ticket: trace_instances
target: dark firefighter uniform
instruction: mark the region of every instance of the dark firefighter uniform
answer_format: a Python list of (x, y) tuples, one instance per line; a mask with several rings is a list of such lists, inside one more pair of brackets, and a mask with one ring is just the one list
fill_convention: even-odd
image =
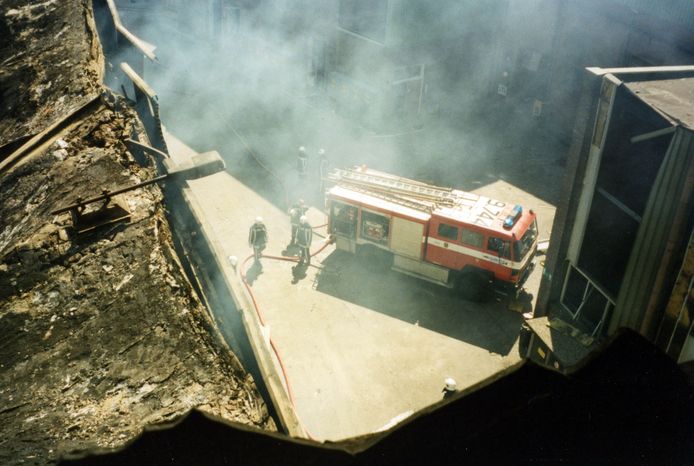
[(292, 206), (289, 211), (291, 227), (291, 235), (290, 246), (296, 244), (297, 231), (298, 231), (300, 225), (300, 221), (301, 217), (305, 215), (306, 211), (308, 210), (303, 201), (304, 200), (300, 200)]
[(259, 263), (262, 252), (265, 248), (268, 240), (268, 235), (266, 227), (259, 217), (249, 230), (249, 246), (253, 247), (255, 261)]
[(328, 175), (328, 160), (324, 149), (319, 149), (319, 191), (321, 195), (325, 193), (325, 180)]
[(300, 178), (305, 178), (308, 172), (308, 155), (304, 147), (302, 146), (298, 149), (297, 164), (297, 170)]
[(313, 231), (308, 221), (305, 216), (302, 216), (300, 220), (300, 224), (298, 229), (296, 241), (300, 249), (299, 264), (303, 264), (310, 265), (310, 251), (309, 251), (311, 244)]

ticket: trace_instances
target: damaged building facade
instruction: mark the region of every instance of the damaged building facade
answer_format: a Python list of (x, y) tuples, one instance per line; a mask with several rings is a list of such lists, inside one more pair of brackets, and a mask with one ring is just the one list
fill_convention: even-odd
[[(480, 111), (530, 118), (557, 140), (570, 141), (585, 66), (616, 67), (678, 65), (694, 60), (694, 36), (688, 22), (694, 14), (694, 6), (685, 0), (550, 1), (546, 0), (479, 2), (429, 2), (422, 0), (333, 0), (317, 2), (308, 0), (263, 1), (217, 0), (196, 3), (192, 15), (190, 3), (177, 0), (142, 1), (114, 0), (123, 17), (136, 29), (155, 13), (168, 32), (217, 47), (224, 56), (235, 43), (261, 56), (296, 62), (302, 76), (295, 77), (296, 88), (288, 91), (297, 96), (311, 95), (347, 117), (373, 129), (407, 128), (425, 123), (428, 116), (439, 115), (452, 119)], [(278, 43), (256, 41), (253, 33), (258, 29), (272, 30)], [(284, 41), (293, 45), (292, 56), (283, 56)]]
[[(470, 2), (455, 6), (435, 4), (418, 0), (335, 0), (320, 2), (302, 0), (253, 2), (213, 0), (196, 4), (193, 15), (187, 2), (161, 0), (157, 4), (116, 0), (120, 13), (135, 30), (147, 22), (147, 15), (159, 14), (157, 23), (168, 32), (216, 47), (224, 54), (239, 46), (245, 51), (252, 51), (259, 57), (279, 62), (292, 60), (301, 74), (295, 78), (296, 87), (287, 91), (296, 96), (312, 94), (341, 114), (371, 128), (381, 128), (392, 120), (405, 127), (417, 124), (423, 115), (439, 112), (451, 101), (445, 94), (460, 94), (460, 80), (475, 81), (466, 84), (466, 88), (482, 88), (491, 78), (491, 66), (483, 73), (479, 66), (488, 43), (480, 38), (494, 36), (501, 24), (493, 19), (495, 9)], [(258, 30), (273, 32), (259, 38)], [(447, 27), (432, 27), (443, 22)], [(467, 71), (461, 74), (461, 62)]]
[(671, 357), (681, 363), (694, 360), (693, 254), (694, 208), (694, 67), (681, 67), (605, 69), (587, 68), (575, 138), (569, 155), (564, 195), (557, 212), (536, 315), (553, 315), (569, 321), (596, 338), (615, 334), (622, 327), (631, 328), (655, 343)]
[(504, 112), (515, 111), (519, 117), (530, 118), (553, 137), (567, 143), (571, 141), (585, 68), (590, 66), (609, 67), (664, 66), (694, 63), (694, 33), (691, 28), (691, 19), (694, 15), (694, 3), (686, 0), (604, 0), (570, 1), (530, 0), (531, 1), (508, 1), (502, 15), (503, 26), (494, 41), (495, 53), (494, 77), (490, 84), (490, 92), (496, 95), (493, 100)]

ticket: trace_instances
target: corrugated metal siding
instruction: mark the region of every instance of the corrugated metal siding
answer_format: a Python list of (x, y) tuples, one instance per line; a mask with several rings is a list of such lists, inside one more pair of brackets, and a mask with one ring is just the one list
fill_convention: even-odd
[(694, 21), (694, 1), (690, 0), (614, 0), (615, 2), (636, 10), (638, 13), (670, 21), (674, 23), (681, 24), (690, 27)]
[(638, 331), (640, 327), (667, 241), (677, 209), (681, 207), (679, 202), (687, 175), (694, 160), (694, 133), (679, 127), (674, 135), (651, 192), (628, 264), (612, 318), (609, 327), (609, 334), (621, 327), (628, 327)]

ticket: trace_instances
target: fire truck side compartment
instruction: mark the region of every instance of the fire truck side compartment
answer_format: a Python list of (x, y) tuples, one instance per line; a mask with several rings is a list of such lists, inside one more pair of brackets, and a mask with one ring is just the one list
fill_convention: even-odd
[(356, 242), (347, 238), (338, 235), (336, 238), (336, 249), (347, 251), (351, 253), (356, 253)]
[(422, 260), (426, 249), (427, 224), (405, 218), (394, 216), (392, 225), (391, 250), (395, 253), (393, 265), (394, 270), (445, 286), (452, 286), (449, 279), (450, 275), (450, 269)]
[(360, 207), (359, 212), (359, 232), (357, 236), (357, 244), (371, 244), (383, 249), (389, 250), (390, 236), (390, 225), (392, 216), (386, 213), (376, 211)]
[(357, 207), (339, 201), (331, 200), (328, 205), (329, 209), (329, 231), (335, 235), (337, 249), (348, 251), (352, 253), (356, 253), (356, 243), (354, 240), (357, 229), (358, 211)]
[(404, 256), (396, 255), (394, 257), (393, 269), (402, 273), (449, 287), (453, 286), (449, 279), (450, 275), (450, 270), (446, 268), (427, 262), (409, 258)]
[(399, 217), (393, 217), (392, 226), (391, 249), (396, 255), (400, 255), (418, 260), (421, 260), (425, 244), (426, 232), (426, 226), (425, 224)]

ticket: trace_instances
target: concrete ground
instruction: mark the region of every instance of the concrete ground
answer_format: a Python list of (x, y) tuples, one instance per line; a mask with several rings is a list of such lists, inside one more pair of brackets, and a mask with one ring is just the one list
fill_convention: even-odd
[[(461, 389), (489, 378), (520, 361), (516, 344), (522, 318), (502, 296), (481, 304), (464, 301), (446, 289), (394, 272), (376, 272), (330, 246), (315, 258), (305, 277), (294, 277), (291, 262), (266, 260), (261, 275), (250, 271), (252, 287), (288, 373), (300, 420), (314, 438), (335, 440), (378, 430), (397, 418), (439, 401), (445, 377), (454, 377)], [(196, 150), (218, 149), (227, 163), (228, 172), (190, 183), (190, 191), (213, 236), (222, 244), (220, 254), (245, 258), (251, 251), (247, 244), (248, 229), (257, 215), (265, 218), (271, 236), (267, 254), (281, 255), (290, 237), (286, 206), (301, 197), (314, 206), (309, 215), (313, 225), (324, 224), (316, 158), (318, 147), (326, 148), (330, 166), (342, 168), (364, 163), (374, 168), (479, 193), (500, 200), (519, 203), (538, 212), (540, 239), (549, 238), (562, 170), (554, 161), (560, 156), (539, 141), (504, 136), (510, 128), (485, 129), (480, 121), (468, 127), (453, 121), (430, 122), (424, 129), (383, 136), (359, 127), (332, 112), (291, 97), (270, 105), (238, 108), (248, 90), (176, 84), (174, 89), (154, 71), (146, 77), (160, 94), (164, 123)], [(530, 311), (539, 286), (542, 256), (537, 258), (538, 265), (526, 285), (526, 302), (515, 310)], [(298, 181), (295, 169), (297, 147), (306, 145), (310, 158), (309, 182)], [(169, 147), (174, 157), (192, 150), (170, 138)], [(316, 234), (314, 250), (321, 245)]]
[[(325, 223), (318, 184), (316, 155), (319, 148), (326, 148), (330, 166), (343, 168), (364, 163), (374, 168), (479, 193), (538, 210), (541, 239), (549, 237), (562, 169), (557, 163), (563, 154), (544, 140), (541, 133), (495, 120), (485, 112), (471, 111), (464, 121), (456, 117), (428, 118), (423, 127), (379, 135), (336, 113), (320, 99), (316, 103), (313, 89), (283, 89), (278, 76), (268, 75), (258, 81), (241, 66), (216, 70), (196, 65), (195, 57), (186, 57), (185, 66), (174, 66), (184, 58), (160, 40), (161, 63), (146, 64), (145, 78), (160, 93), (162, 118), (183, 140), (199, 151), (217, 149), (227, 163), (228, 172), (190, 182), (189, 194), (205, 220), (205, 235), (216, 242), (218, 255), (245, 258), (251, 251), (247, 244), (248, 229), (256, 215), (264, 216), (271, 237), (267, 254), (281, 255), (290, 237), (286, 206), (301, 196), (314, 206), (309, 215), (313, 225)], [(339, 439), (371, 432), (440, 400), (445, 377), (454, 377), (460, 388), (470, 387), (520, 362), (516, 341), (523, 316), (508, 309), (508, 302), (500, 296), (481, 304), (464, 301), (446, 289), (394, 272), (376, 272), (330, 246), (318, 255), (304, 277), (293, 274), (291, 262), (263, 259), (263, 271), (250, 270), (252, 288), (286, 368), (299, 417), (307, 430), (317, 439)], [(298, 146), (306, 146), (311, 158), (309, 183), (298, 182), (294, 169)], [(536, 295), (542, 269), (538, 266), (526, 285), (529, 300)], [(190, 149), (169, 140), (172, 156), (184, 156)], [(532, 301), (519, 308), (524, 311), (531, 309)], [(317, 235), (314, 250), (321, 246)]]
[[(522, 319), (519, 313), (508, 310), (506, 300), (500, 297), (479, 305), (460, 299), (447, 289), (390, 271), (373, 271), (350, 255), (329, 247), (315, 257), (305, 276), (292, 272), (293, 262), (264, 259), (262, 271), (254, 267), (247, 272), (253, 291), (287, 372), (299, 418), (310, 435), (321, 440), (336, 440), (372, 432), (440, 400), (445, 377), (453, 377), (461, 390), (479, 383), (520, 362), (516, 340)], [(222, 254), (243, 259), (252, 252), (247, 244), (248, 228), (258, 214), (264, 218), (269, 230), (270, 242), (265, 254), (281, 256), (289, 240), (290, 226), (285, 212), (227, 173), (189, 182), (190, 192), (211, 230), (205, 234), (222, 242)], [(174, 157), (184, 156), (190, 149), (170, 136), (168, 144)], [(483, 186), (483, 194), (504, 198), (496, 194), (514, 188), (505, 184)], [(316, 226), (325, 223), (324, 213), (314, 208), (309, 211), (310, 222)], [(313, 251), (322, 245), (321, 238), (315, 235)]]

